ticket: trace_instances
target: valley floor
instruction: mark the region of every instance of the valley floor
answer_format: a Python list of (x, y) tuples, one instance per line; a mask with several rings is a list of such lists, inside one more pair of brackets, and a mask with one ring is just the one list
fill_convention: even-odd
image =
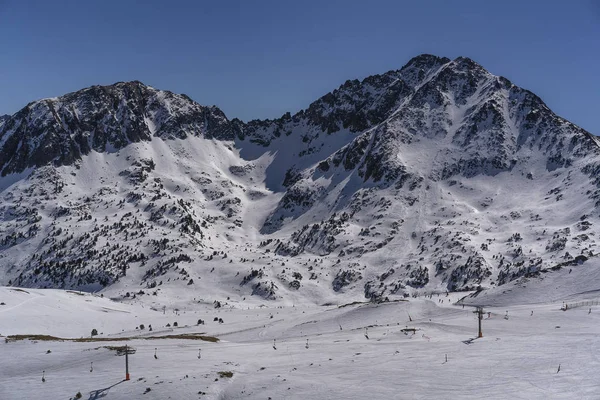
[[(94, 296), (56, 290), (18, 290), (2, 287), (0, 296), (0, 335), (43, 334), (74, 338), (88, 336), (92, 328), (98, 327), (98, 338), (113, 338), (117, 341), (82, 342), (33, 340), (1, 341), (0, 349), (0, 399), (70, 399), (80, 392), (83, 399), (313, 399), (600, 399), (600, 384), (595, 376), (600, 364), (600, 306), (587, 306), (561, 311), (562, 302), (487, 308), (483, 323), (483, 338), (477, 339), (477, 320), (472, 307), (456, 305), (459, 294), (380, 304), (356, 304), (344, 306), (316, 306), (239, 309), (190, 308), (176, 313), (172, 310), (153, 310), (141, 304), (125, 304)], [(149, 337), (199, 332), (219, 338), (219, 342), (177, 339), (143, 339)], [(119, 346), (126, 344), (137, 350), (129, 359), (131, 381), (124, 381), (125, 359), (104, 346)], [(134, 329), (136, 324), (145, 324), (144, 330)], [(199, 319), (204, 319), (205, 325), (196, 325)]]

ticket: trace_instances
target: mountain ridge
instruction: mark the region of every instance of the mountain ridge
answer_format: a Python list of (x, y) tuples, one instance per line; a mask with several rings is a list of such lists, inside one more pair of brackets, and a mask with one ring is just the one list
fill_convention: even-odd
[(592, 134), (555, 115), (538, 96), (490, 73), (471, 59), (460, 57), (454, 60), (421, 54), (399, 69), (357, 80), (349, 80), (297, 113), (272, 120), (230, 121), (217, 106), (205, 107), (185, 96), (152, 88), (136, 81), (87, 88), (61, 97), (35, 101), (9, 118), (0, 120), (0, 193), (2, 200), (0, 219), (0, 283), (42, 287), (47, 286), (103, 290), (124, 295), (125, 287), (155, 288), (164, 284), (199, 287), (217, 297), (256, 295), (265, 299), (328, 301), (386, 298), (413, 294), (417, 291), (472, 290), (533, 276), (561, 265), (576, 265), (594, 256), (596, 208), (600, 203), (600, 146)]
[[(10, 120), (31, 112), (33, 107), (47, 105), (48, 109), (60, 123), (68, 126), (70, 121), (61, 121), (54, 108), (54, 103), (60, 99), (69, 102), (71, 98), (85, 95), (89, 92), (95, 92), (101, 98), (104, 91), (122, 95), (126, 92), (154, 91), (178, 100), (185, 99), (192, 106), (201, 108), (193, 117), (200, 118), (205, 117), (204, 113), (213, 118), (225, 120), (229, 131), (224, 133), (218, 133), (214, 136), (226, 139), (243, 138), (267, 125), (277, 124), (277, 128), (271, 138), (255, 137), (250, 139), (266, 145), (275, 137), (281, 136), (281, 126), (287, 122), (306, 116), (315, 125), (320, 125), (322, 130), (330, 134), (346, 128), (353, 132), (364, 130), (373, 125), (383, 122), (384, 118), (380, 116), (360, 114), (365, 104), (360, 104), (359, 110), (354, 110), (348, 115), (334, 115), (334, 121), (324, 119), (322, 114), (327, 104), (334, 102), (337, 93), (367, 86), (381, 86), (382, 82), (387, 83), (400, 81), (399, 74), (404, 73), (402, 83), (415, 86), (419, 81), (424, 81), (433, 68), (455, 63), (465, 66), (472, 71), (488, 72), (470, 58), (458, 57), (454, 60), (427, 54), (422, 54), (412, 59), (399, 70), (391, 70), (380, 75), (369, 76), (361, 80), (348, 80), (332, 92), (326, 94), (293, 115), (287, 111), (280, 118), (270, 119), (253, 119), (246, 123), (236, 118), (229, 120), (217, 106), (202, 106), (184, 94), (177, 94), (164, 90), (158, 90), (139, 81), (119, 82), (107, 86), (95, 85), (57, 97), (41, 99), (30, 103), (15, 114), (0, 116), (0, 144), (5, 147), (10, 135), (11, 124), (16, 124)], [(132, 141), (148, 139), (151, 128), (138, 123), (133, 128), (142, 128), (143, 132), (113, 143), (121, 147)], [(105, 139), (100, 143), (95, 143), (91, 146), (80, 143), (82, 154), (87, 154), (92, 147), (96, 150), (104, 151)], [(7, 169), (5, 165), (0, 165), (0, 172), (5, 175), (9, 172), (21, 172), (25, 169), (24, 165)], [(540, 98), (525, 89), (520, 89), (532, 96), (535, 102), (549, 110)], [(10, 150), (16, 150), (16, 145), (7, 150), (3, 148), (2, 159), (9, 159)], [(514, 86), (509, 80), (503, 77), (497, 77), (501, 85)], [(58, 166), (65, 162), (72, 162), (71, 157), (65, 156), (64, 160), (59, 160)], [(181, 131), (185, 131), (185, 127), (177, 126)], [(197, 130), (202, 131), (202, 127), (194, 126)], [(86, 126), (76, 128), (83, 131)], [(42, 158), (42, 164), (49, 161)], [(210, 138), (211, 133), (206, 131)], [(402, 92), (403, 88), (397, 88)]]

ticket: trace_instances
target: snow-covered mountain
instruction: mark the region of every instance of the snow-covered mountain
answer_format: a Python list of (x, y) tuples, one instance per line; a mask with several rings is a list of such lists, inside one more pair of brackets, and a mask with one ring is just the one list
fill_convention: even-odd
[(60, 97), (35, 101), (10, 117), (0, 117), (0, 285), (101, 290), (123, 296), (139, 293), (162, 295), (167, 290), (193, 290), (206, 298), (232, 301), (249, 297), (320, 303), (410, 295), (416, 292), (469, 290), (500, 285), (524, 276), (540, 276), (559, 267), (575, 268), (594, 256), (600, 194), (600, 147), (596, 137), (554, 114), (536, 95), (490, 73), (469, 58), (450, 59), (421, 54), (399, 70), (345, 83), (294, 115), (287, 113), (277, 120), (231, 121), (216, 107), (203, 107), (187, 97), (133, 82), (96, 86)]

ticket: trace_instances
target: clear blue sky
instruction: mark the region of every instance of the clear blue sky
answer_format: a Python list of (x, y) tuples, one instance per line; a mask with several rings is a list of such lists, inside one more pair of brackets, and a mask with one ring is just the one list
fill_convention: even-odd
[(296, 1), (136, 1), (132, 0), (68, 1), (0, 0), (0, 113), (12, 114), (32, 100), (55, 96), (96, 84), (110, 84), (118, 81), (139, 80), (154, 87), (187, 94), (201, 104), (220, 106), (228, 116), (245, 119), (277, 117), (288, 111), (295, 112), (345, 81), (399, 68), (415, 55), (427, 53), (454, 58), (460, 55), (472, 58), (494, 74), (501, 75), (539, 95), (555, 112), (600, 136), (600, 0), (482, 1), (360, 1), (340, 0)]

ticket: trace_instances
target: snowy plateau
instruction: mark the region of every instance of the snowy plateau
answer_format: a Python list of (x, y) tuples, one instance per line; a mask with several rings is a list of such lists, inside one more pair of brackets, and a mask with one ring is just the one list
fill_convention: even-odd
[[(398, 70), (345, 83), (299, 112), (271, 120), (229, 120), (219, 108), (201, 106), (185, 95), (156, 89), (136, 81), (88, 88), (62, 96), (32, 102), (12, 116), (0, 116), (0, 338), (0, 399), (365, 399), (600, 399), (600, 384), (593, 376), (600, 363), (600, 269), (596, 238), (600, 201), (600, 141), (593, 135), (553, 113), (538, 96), (490, 73), (471, 59), (419, 55)], [(483, 307), (483, 337), (478, 338), (478, 318), (474, 306)], [(131, 380), (125, 381), (125, 344), (131, 348), (128, 358)]]

